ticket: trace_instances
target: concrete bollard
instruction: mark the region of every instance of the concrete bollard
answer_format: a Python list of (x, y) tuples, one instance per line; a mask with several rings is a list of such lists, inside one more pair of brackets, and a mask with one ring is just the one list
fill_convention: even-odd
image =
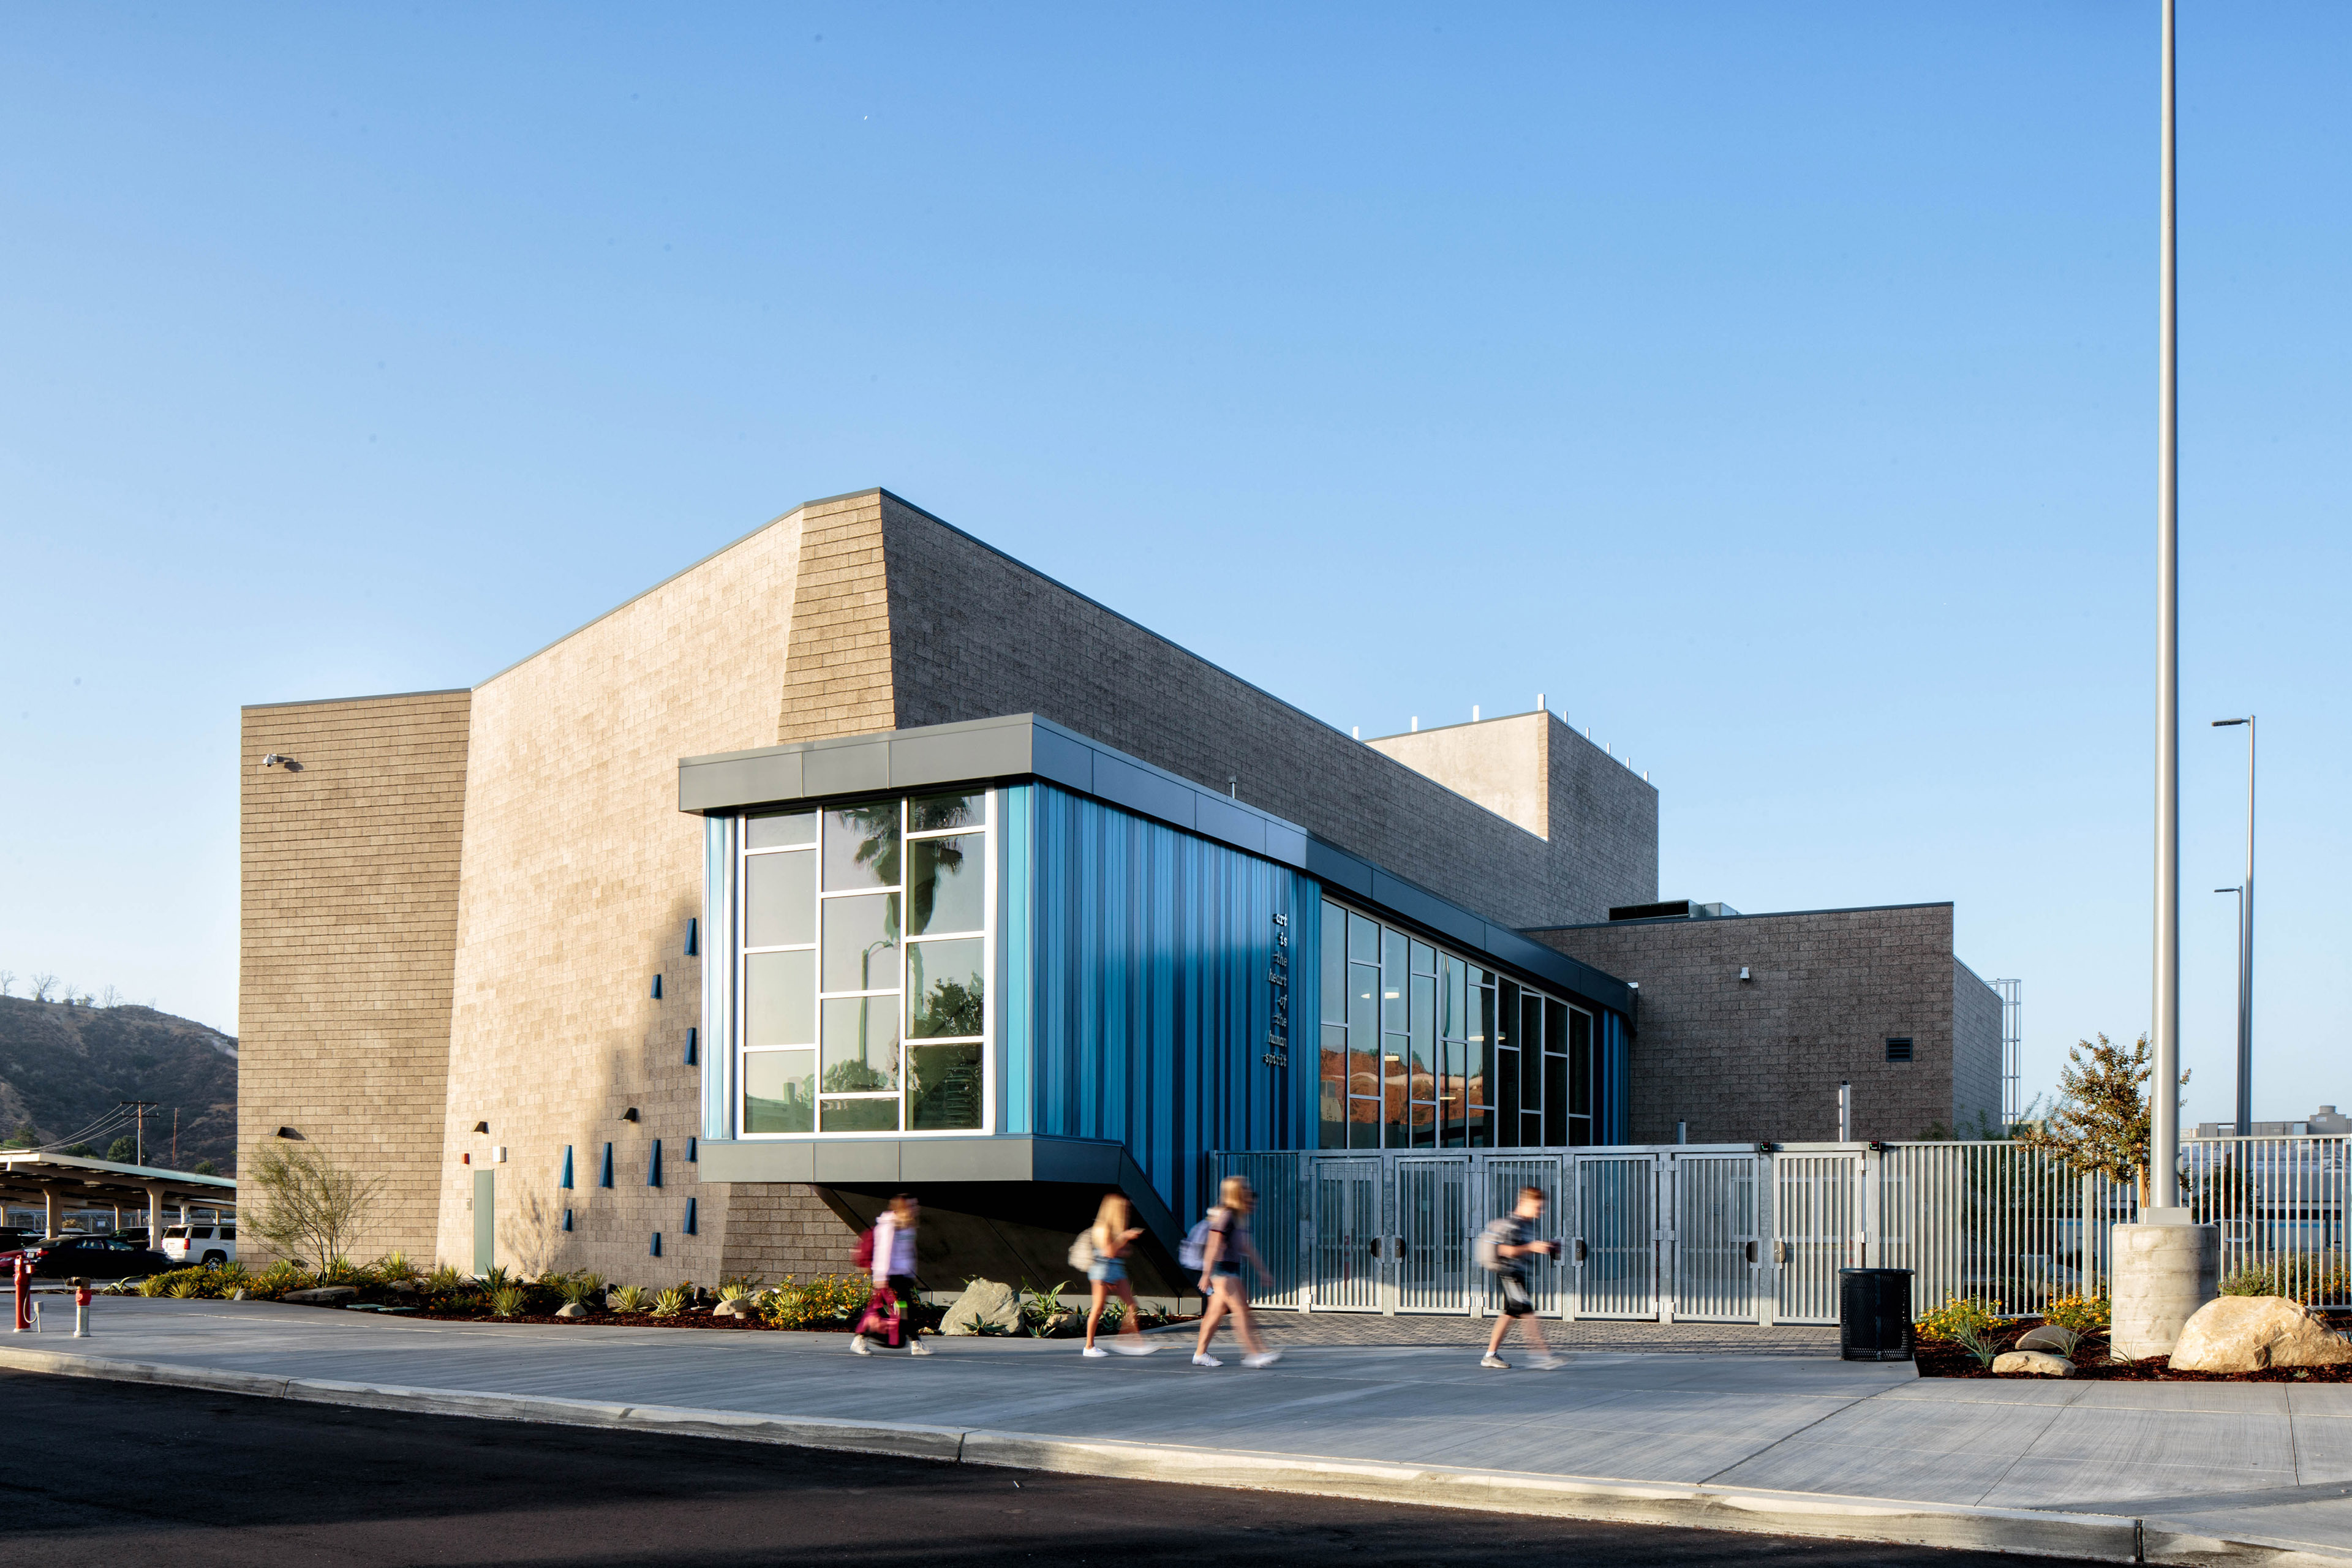
[(2170, 1354), (2189, 1317), (2217, 1295), (2221, 1242), (2217, 1226), (2141, 1224), (2112, 1226), (2112, 1286), (2110, 1342), (2114, 1354), (2134, 1360)]

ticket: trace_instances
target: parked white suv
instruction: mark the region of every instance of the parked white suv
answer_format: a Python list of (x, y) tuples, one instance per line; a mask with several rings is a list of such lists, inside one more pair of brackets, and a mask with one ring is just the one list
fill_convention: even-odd
[(235, 1261), (236, 1255), (236, 1226), (233, 1222), (216, 1225), (196, 1224), (170, 1226), (164, 1229), (159, 1250), (180, 1264), (213, 1265)]

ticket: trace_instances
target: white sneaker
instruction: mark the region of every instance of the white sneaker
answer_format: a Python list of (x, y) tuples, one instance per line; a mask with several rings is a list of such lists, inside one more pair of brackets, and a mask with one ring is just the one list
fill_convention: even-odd
[(852, 1352), (858, 1355), (871, 1355), (873, 1352), (871, 1344), (864, 1334), (854, 1335), (851, 1345)]
[(1153, 1353), (1161, 1346), (1149, 1342), (1139, 1342), (1139, 1336), (1129, 1336), (1121, 1335), (1110, 1342), (1110, 1349), (1118, 1353), (1139, 1356)]
[(1106, 1350), (1098, 1346), (1088, 1345), (1082, 1349), (1082, 1356), (1089, 1359), (1107, 1358), (1109, 1352)]
[(919, 1338), (910, 1338), (908, 1344), (909, 1354), (916, 1356), (929, 1356), (934, 1352)]
[(1534, 1369), (1546, 1370), (1555, 1370), (1566, 1364), (1562, 1358), (1555, 1354), (1546, 1353), (1531, 1361), (1528, 1364)]
[(1195, 1352), (1192, 1359), (1194, 1365), (1212, 1368), (1218, 1367), (1223, 1364), (1218, 1359), (1204, 1352)]
[(1279, 1360), (1282, 1352), (1273, 1350), (1244, 1355), (1243, 1363), (1245, 1367), (1259, 1368), (1270, 1366)]
[(1484, 1356), (1479, 1363), (1482, 1367), (1506, 1370), (1509, 1369), (1509, 1363), (1501, 1359), (1498, 1355), (1488, 1353)]

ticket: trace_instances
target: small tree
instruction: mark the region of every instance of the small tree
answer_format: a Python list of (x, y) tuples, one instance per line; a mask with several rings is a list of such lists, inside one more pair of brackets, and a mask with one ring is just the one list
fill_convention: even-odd
[(110, 984), (102, 988), (98, 997), (98, 1006), (110, 1009), (116, 1007), (121, 1002), (121, 994), (118, 988)]
[[(2129, 1049), (2115, 1045), (2102, 1033), (2094, 1043), (2083, 1040), (2070, 1049), (2070, 1061), (2061, 1075), (2059, 1106), (2037, 1127), (2029, 1127), (2016, 1141), (2067, 1161), (2076, 1171), (2104, 1173), (2116, 1182), (2135, 1182), (2142, 1206), (2149, 1204), (2149, 1148), (2152, 1133), (2152, 1109), (2147, 1086), (2153, 1070), (2152, 1051), (2144, 1035)], [(2185, 1087), (2190, 1076), (2184, 1070), (2179, 1082)]]
[(200, 1160), (193, 1167), (193, 1173), (203, 1175), (217, 1175), (219, 1172), (216, 1163), (208, 1158)]
[(16, 977), (12, 970), (0, 969), (0, 997), (12, 995), (12, 988)]
[(47, 1002), (58, 984), (58, 977), (53, 973), (37, 973), (30, 976), (33, 1000)]
[(37, 1131), (29, 1122), (21, 1125), (16, 1132), (4, 1142), (0, 1142), (0, 1148), (12, 1149), (27, 1149), (35, 1147), (39, 1141)]
[(131, 1137), (127, 1135), (116, 1139), (110, 1144), (105, 1159), (116, 1163), (134, 1163), (138, 1154), (137, 1142)]
[(247, 1207), (240, 1223), (244, 1233), (290, 1257), (312, 1258), (316, 1269), (323, 1273), (337, 1258), (345, 1257), (364, 1228), (385, 1184), (382, 1177), (365, 1176), (336, 1163), (329, 1153), (314, 1147), (269, 1147), (263, 1149), (245, 1180), (260, 1192), (260, 1204)]

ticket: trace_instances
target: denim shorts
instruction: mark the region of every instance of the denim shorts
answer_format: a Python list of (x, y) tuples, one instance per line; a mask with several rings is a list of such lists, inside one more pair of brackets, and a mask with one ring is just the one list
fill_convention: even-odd
[(1087, 1268), (1087, 1278), (1091, 1282), (1108, 1283), (1124, 1280), (1127, 1277), (1127, 1271), (1121, 1260), (1098, 1258)]

